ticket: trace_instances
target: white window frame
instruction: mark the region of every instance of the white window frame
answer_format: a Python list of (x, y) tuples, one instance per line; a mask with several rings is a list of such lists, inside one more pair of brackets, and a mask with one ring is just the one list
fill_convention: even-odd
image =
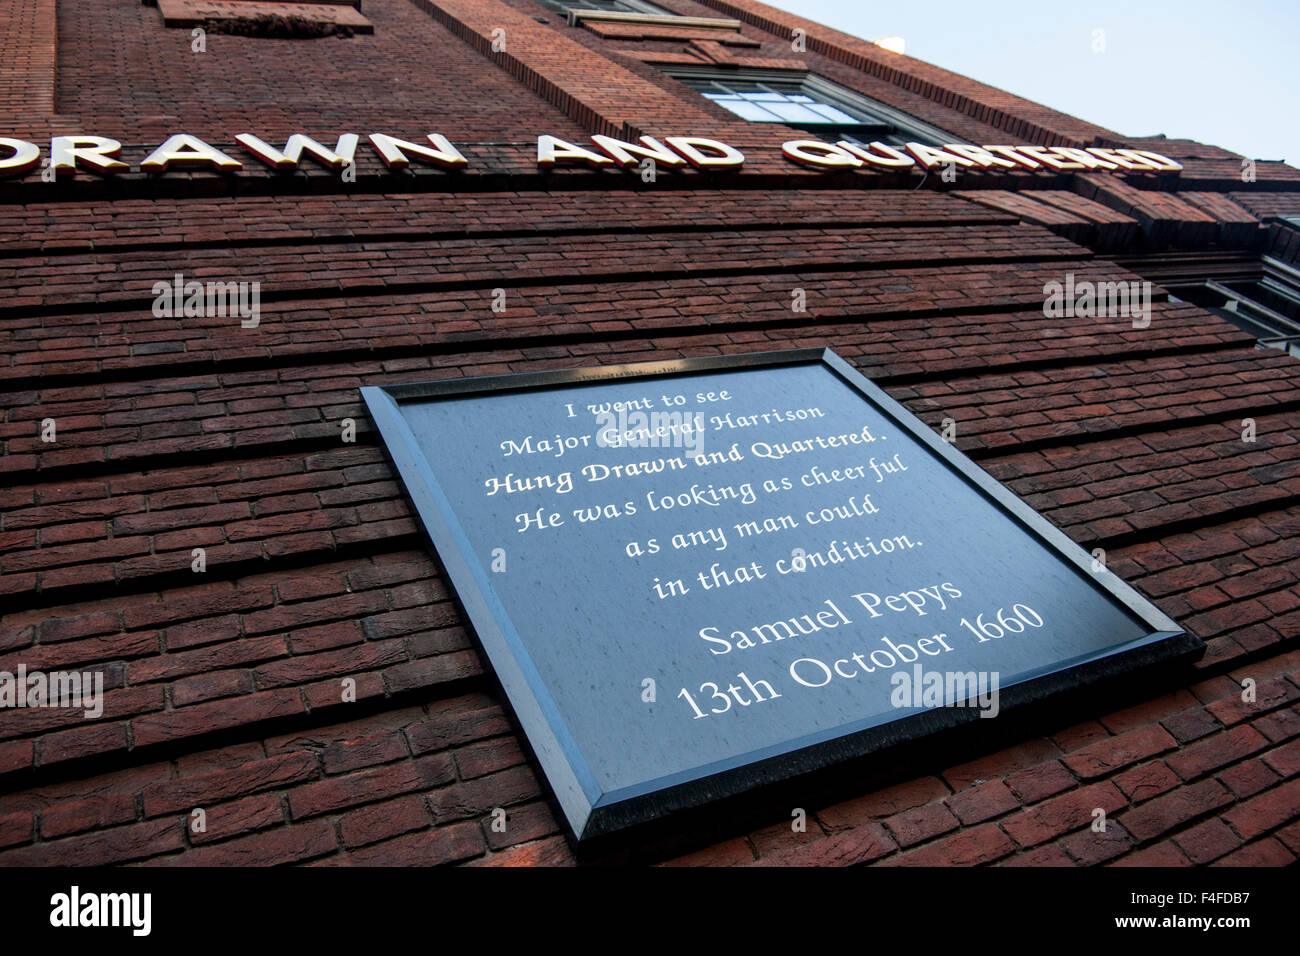
[[(571, 7), (562, 0), (538, 0), (539, 3), (554, 12), (567, 15), (570, 23), (575, 23), (574, 14), (581, 14), (583, 19), (590, 19), (627, 16), (636, 17), (647, 15), (662, 16), (670, 15), (667, 11), (645, 0), (615, 0), (619, 3), (631, 9), (625, 11), (586, 10), (575, 6)], [(594, 13), (597, 16), (586, 16)]]
[[(897, 135), (907, 140), (937, 146), (947, 143), (964, 142), (961, 138), (901, 111), (811, 72), (795, 70), (739, 69), (718, 70), (702, 66), (698, 68), (689, 66), (676, 66), (664, 71), (670, 76), (681, 81), (710, 81), (725, 84), (729, 82), (799, 84), (809, 96), (851, 114), (867, 114), (894, 128)], [(804, 128), (788, 122), (786, 124), (811, 132), (816, 127)], [(827, 123), (828, 128), (834, 128), (836, 124)], [(865, 126), (871, 121), (863, 120)]]

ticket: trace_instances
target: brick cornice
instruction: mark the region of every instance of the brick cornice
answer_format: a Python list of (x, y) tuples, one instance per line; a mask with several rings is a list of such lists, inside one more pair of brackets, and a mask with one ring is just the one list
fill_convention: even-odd
[[(410, 0), (415, 5), (590, 131), (620, 137), (633, 137), (650, 130), (679, 129), (717, 125), (711, 116), (639, 77), (622, 66), (498, 0)], [(504, 30), (504, 49), (493, 50), (494, 30)]]

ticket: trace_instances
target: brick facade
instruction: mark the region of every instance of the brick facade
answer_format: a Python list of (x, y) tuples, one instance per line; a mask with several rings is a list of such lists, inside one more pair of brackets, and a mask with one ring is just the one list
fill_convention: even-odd
[[(804, 791), (808, 832), (794, 833), (780, 798), (637, 849), (637, 861), (677, 865), (1278, 865), (1300, 856), (1300, 363), (1157, 285), (1151, 323), (1045, 316), (1043, 286), (1062, 277), (1139, 281), (1142, 255), (1300, 258), (1300, 243), (1279, 217), (1300, 214), (1300, 170), (1263, 162), (1249, 183), (1236, 153), (1187, 141), (1131, 139), (750, 0), (656, 0), (679, 15), (741, 20), (727, 35), (573, 25), (531, 0), (364, 0), (374, 34), (301, 40), (209, 34), (206, 53), (136, 0), (10, 0), (0, 11), (0, 134), (47, 144), (51, 133), (82, 132), (118, 138), (131, 165), (173, 132), (189, 132), (248, 162), (237, 177), (197, 171), (43, 183), (37, 170), (0, 186), (0, 670), (93, 668), (106, 674), (104, 716), (59, 710), (0, 710), (0, 865), (75, 863), (516, 865), (576, 862), (524, 746), (358, 399), (363, 385), (814, 346), (834, 348), (930, 425), (954, 418), (961, 450), (1208, 644), (1204, 660), (1158, 685), (1079, 702), (987, 737)], [(1180, 160), (1179, 177), (1021, 171), (962, 175), (951, 189), (932, 176), (829, 175), (784, 161), (779, 143), (810, 134), (741, 121), (660, 72), (654, 62), (744, 64), (794, 63), (975, 143), (1134, 146)], [(745, 171), (714, 177), (694, 172), (655, 189), (620, 171), (537, 170), (539, 133), (584, 143), (592, 133), (714, 136), (747, 151)], [(233, 143), (241, 131), (275, 142), (304, 131), (327, 143), (350, 130), (384, 132), (414, 140), (438, 131), (461, 147), (474, 169), (391, 174), (367, 153), (352, 185), (320, 166), (277, 179)], [(153, 315), (151, 286), (174, 275), (261, 282), (261, 324)], [(809, 314), (791, 314), (790, 289), (806, 289)], [(509, 811), (506, 834), (485, 825), (495, 807)], [(345, 418), (357, 421), (357, 443), (339, 442)], [(339, 702), (342, 679), (356, 680), (356, 702)], [(206, 810), (206, 832), (186, 826), (194, 807)], [(1089, 829), (1098, 806), (1111, 821), (1104, 835)], [(196, 547), (206, 549), (206, 572), (190, 570)], [(507, 292), (505, 313), (490, 310), (495, 288)]]

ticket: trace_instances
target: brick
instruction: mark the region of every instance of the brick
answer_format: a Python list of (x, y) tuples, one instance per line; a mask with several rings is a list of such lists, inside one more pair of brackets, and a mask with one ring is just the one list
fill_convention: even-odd
[(1119, 774), (1113, 781), (1133, 804), (1149, 800), (1181, 785), (1181, 780), (1164, 762), (1154, 761)]
[[(505, 733), (510, 730), (509, 723), (499, 708), (476, 706), (469, 710), (450, 710), (419, 723), (413, 724), (404, 730), (412, 753), (418, 755), (444, 749), (453, 745)], [(473, 706), (470, 699), (462, 698), (466, 706)]]
[(1177, 846), (1170, 840), (1126, 855), (1119, 858), (1112, 865), (1124, 867), (1187, 867), (1193, 865)]
[(870, 819), (883, 817), (913, 808), (948, 795), (949, 791), (942, 781), (933, 777), (926, 777), (880, 790), (870, 795), (843, 803), (818, 811), (817, 816), (827, 827), (833, 830), (857, 825)]
[(1251, 759), (1227, 768), (1219, 774), (1218, 779), (1227, 786), (1239, 799), (1243, 799), (1270, 787), (1279, 781), (1278, 775), (1265, 764), (1262, 759)]
[(1139, 840), (1145, 842), (1197, 817), (1218, 809), (1232, 802), (1232, 797), (1222, 785), (1213, 780), (1206, 780), (1179, 789), (1143, 804), (1122, 815), (1121, 821), (1127, 830)]
[(1246, 867), (1280, 867), (1293, 865), (1296, 855), (1281, 842), (1271, 837), (1255, 842), (1217, 861), (1212, 865), (1219, 866)]
[(199, 845), (251, 833), (282, 824), (284, 820), (284, 812), (279, 794), (268, 793), (252, 796), (231, 802), (203, 808), (205, 829), (201, 832), (195, 829), (196, 819), (191, 811), (187, 816), (190, 843)]
[(1096, 832), (1090, 828), (1070, 835), (1061, 840), (1062, 846), (1079, 865), (1090, 866), (1099, 865), (1120, 856), (1129, 850), (1133, 843), (1132, 839), (1122, 826), (1109, 820), (1104, 832)]
[(515, 846), (471, 860), (464, 865), (475, 867), (481, 866), (498, 867), (505, 866), (518, 867), (551, 867), (575, 865), (575, 856), (564, 837), (553, 837)]
[(236, 699), (197, 704), (135, 719), (132, 724), (136, 746), (143, 746), (211, 732), (243, 724), (300, 713), (305, 709), (296, 690), (276, 690), (259, 693)]
[(483, 673), (483, 664), (476, 651), (464, 651), (440, 655), (390, 667), (384, 671), (384, 678), (388, 691), (394, 694), (431, 687), (457, 680), (463, 680)]
[(524, 756), (517, 741), (510, 737), (502, 737), (460, 748), (455, 751), (454, 757), (462, 779), (471, 779), (519, 764), (524, 761)]
[(1035, 848), (999, 861), (997, 865), (1007, 867), (1067, 867), (1079, 865), (1057, 844), (1045, 844)]
[(40, 766), (48, 766), (93, 755), (98, 756), (127, 750), (128, 744), (126, 722), (116, 722), (111, 724), (90, 725), (43, 735), (38, 741), (36, 763)]
[(745, 839), (736, 838), (718, 843), (700, 850), (670, 859), (658, 865), (667, 867), (728, 866), (746, 865), (754, 861), (754, 853)]
[(216, 698), (230, 697), (253, 692), (253, 678), (251, 673), (244, 671), (220, 671), (196, 675), (175, 681), (171, 686), (171, 697), (174, 706), (178, 708)]
[(938, 802), (906, 811), (887, 818), (884, 822), (900, 847), (907, 847), (924, 841), (959, 827), (959, 822), (950, 811)]
[(311, 711), (318, 714), (331, 709), (347, 709), (352, 703), (379, 699), (385, 696), (382, 677), (377, 671), (348, 677), (356, 683), (345, 686), (340, 679), (331, 679), (320, 683), (307, 685), (301, 688), (301, 693)]
[(827, 836), (814, 820), (805, 819), (806, 826), (801, 830), (796, 830), (793, 825), (795, 811), (791, 811), (791, 819), (753, 831), (748, 836), (748, 841), (760, 859), (796, 846), (800, 846), (824, 840)]
[(26, 810), (0, 814), (0, 848), (12, 846), (31, 841), (34, 831), (34, 817), (32, 813)]
[(427, 800), (437, 822), (442, 823), (473, 817), (482, 817), (498, 807), (505, 808), (540, 797), (540, 792), (536, 778), (526, 767), (516, 767), (470, 781), (460, 782), (429, 793)]
[(1002, 781), (990, 781), (951, 795), (946, 802), (949, 808), (966, 827), (999, 816), (1019, 807), (1019, 800)]
[(1090, 827), (1094, 818), (1093, 810), (1100, 808), (1110, 815), (1127, 804), (1127, 800), (1111, 782), (1103, 782), (1078, 789), (1046, 800), (1006, 819), (1000, 825), (1021, 847), (1030, 847), (1062, 835)]
[(323, 748), (322, 760), (326, 774), (334, 774), (390, 762), (405, 758), (408, 754), (403, 738), (399, 733), (387, 732), (363, 737), (336, 741)]
[(339, 830), (345, 847), (352, 848), (386, 839), (412, 831), (426, 828), (432, 824), (432, 820), (421, 798), (413, 795), (379, 803), (346, 813), (339, 820)]
[(431, 866), (460, 862), (479, 855), (484, 851), (483, 838), (477, 823), (466, 822), (419, 832), (353, 851), (350, 855), (350, 864), (366, 866), (380, 865), (391, 866)]
[(1110, 736), (1110, 732), (1106, 728), (1096, 721), (1087, 721), (1052, 735), (1052, 740), (1062, 751), (1067, 753), (1096, 742)]
[(216, 803), (265, 790), (281, 788), (319, 775), (318, 761), (313, 753), (297, 752), (242, 764), (234, 768), (189, 776), (146, 787), (142, 794), (146, 818), (181, 811), (187, 812), (197, 806)]
[(1198, 864), (1208, 863), (1240, 847), (1242, 843), (1241, 838), (1234, 833), (1220, 819), (1211, 819), (1173, 837), (1174, 841), (1192, 862)]
[(506, 812), (504, 832), (498, 832), (494, 829), (490, 820), (485, 822), (484, 827), (489, 847), (495, 851), (517, 843), (529, 842), (555, 833), (558, 828), (555, 820), (545, 802), (539, 801), (510, 809)]
[(952, 768), (944, 772), (943, 777), (953, 790), (960, 790), (972, 784), (991, 779), (1007, 778), (1010, 785), (1010, 775), (1029, 769), (1059, 756), (1060, 750), (1053, 742), (1045, 740), (1038, 740), (1014, 746), (1002, 752)]
[(1296, 740), (1272, 750), (1263, 756), (1263, 761), (1272, 769), (1283, 778), (1287, 778), (1300, 774), (1300, 740)]
[(263, 832), (194, 849), (186, 853), (156, 861), (164, 865), (195, 866), (267, 866), (297, 863), (334, 852), (338, 847), (333, 828), (327, 821), (310, 821), (303, 824), (277, 827)]
[(308, 655), (296, 656), (263, 664), (255, 669), (254, 673), (259, 687), (279, 687), (287, 685), (297, 685), (311, 681), (333, 679), (336, 683), (343, 677), (354, 677), (361, 672), (374, 670), (403, 659), (407, 656), (401, 641), (385, 641)]
[(134, 820), (136, 816), (135, 799), (126, 794), (108, 794), (79, 801), (54, 805), (42, 812), (40, 826), (42, 838), (52, 839), (93, 829), (98, 829)]
[(1300, 689), (1281, 678), (1256, 683), (1255, 701), (1242, 701), (1240, 691), (1234, 695), (1221, 698), (1207, 705), (1207, 709), (1226, 726), (1254, 718), (1284, 704), (1293, 702), (1300, 698)]
[(1287, 709), (1273, 712), (1254, 720), (1250, 723), (1272, 742), (1277, 743), (1291, 738), (1300, 735), (1300, 711), (1292, 709)]
[(183, 830), (180, 821), (168, 819), (116, 827), (53, 841), (30, 845), (6, 852), (3, 862), (12, 866), (101, 866), (138, 860), (181, 849), (183, 845)]
[(32, 766), (34, 746), (32, 742), (27, 740), (0, 742), (0, 773), (8, 773)]
[(444, 755), (434, 755), (376, 768), (359, 771), (300, 786), (289, 792), (289, 804), (292, 817), (295, 821), (348, 806), (422, 789), (427, 789), (453, 780), (455, 775), (451, 760)]
[(306, 654), (358, 643), (363, 639), (359, 624), (355, 621), (347, 620), (294, 630), (288, 636), (289, 647), (294, 654)]
[(1300, 822), (1298, 822), (1287, 826), (1278, 831), (1275, 835), (1291, 852), (1300, 855)]
[(1185, 780), (1191, 780), (1264, 749), (1268, 744), (1268, 740), (1250, 726), (1238, 726), (1199, 741), (1166, 758), (1166, 763)]
[(1186, 691), (1179, 690), (1100, 718), (1101, 722), (1114, 734), (1125, 734), (1179, 712), (1196, 702), (1194, 697)]
[(978, 827), (963, 830), (912, 851), (886, 858), (881, 865), (888, 866), (967, 866), (991, 862), (1013, 851), (1016, 845), (994, 824), (985, 824)]
[(1293, 818), (1300, 803), (1300, 780), (1293, 780), (1255, 796), (1227, 811), (1222, 817), (1243, 839), (1251, 840)]
[(1050, 761), (1006, 777), (1006, 783), (1019, 799), (1026, 804), (1031, 804), (1063, 791), (1077, 786), (1077, 780), (1063, 764), (1057, 761)]
[(1198, 706), (1193, 707), (1162, 719), (1161, 724), (1181, 743), (1186, 743), (1221, 729), (1222, 725), (1206, 708)]
[(1177, 741), (1160, 726), (1144, 727), (1101, 740), (1064, 756), (1061, 761), (1079, 777), (1085, 780), (1101, 777), (1177, 746)]
[(839, 831), (823, 838), (761, 856), (755, 865), (762, 867), (799, 867), (855, 865), (874, 861), (896, 850), (896, 844), (881, 825), (873, 822), (859, 827)]

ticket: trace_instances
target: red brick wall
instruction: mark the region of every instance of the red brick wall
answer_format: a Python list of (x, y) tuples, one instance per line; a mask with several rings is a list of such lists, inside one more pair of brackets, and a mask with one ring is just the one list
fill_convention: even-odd
[[(172, 132), (183, 131), (232, 147), (235, 133), (251, 131), (271, 141), (294, 133), (384, 132), (416, 138), (435, 129), (456, 142), (518, 142), (527, 128), (544, 127), (558, 135), (581, 136), (583, 129), (501, 70), (488, 67), (479, 52), (460, 41), (409, 0), (368, 0), (363, 13), (376, 26), (374, 35), (306, 40), (255, 38), (214, 33), (206, 36), (206, 52), (194, 53), (189, 29), (165, 29), (157, 8), (119, 0), (86, 0), (59, 4), (58, 109), (78, 120), (81, 131), (119, 138), (126, 145), (155, 145)], [(11, 134), (39, 136), (44, 130), (7, 121)]]
[(5, 66), (0, 82), (0, 100), (6, 104), (9, 112), (38, 119), (47, 119), (55, 111), (56, 53), (56, 0), (14, 0), (0, 9), (0, 60)]

